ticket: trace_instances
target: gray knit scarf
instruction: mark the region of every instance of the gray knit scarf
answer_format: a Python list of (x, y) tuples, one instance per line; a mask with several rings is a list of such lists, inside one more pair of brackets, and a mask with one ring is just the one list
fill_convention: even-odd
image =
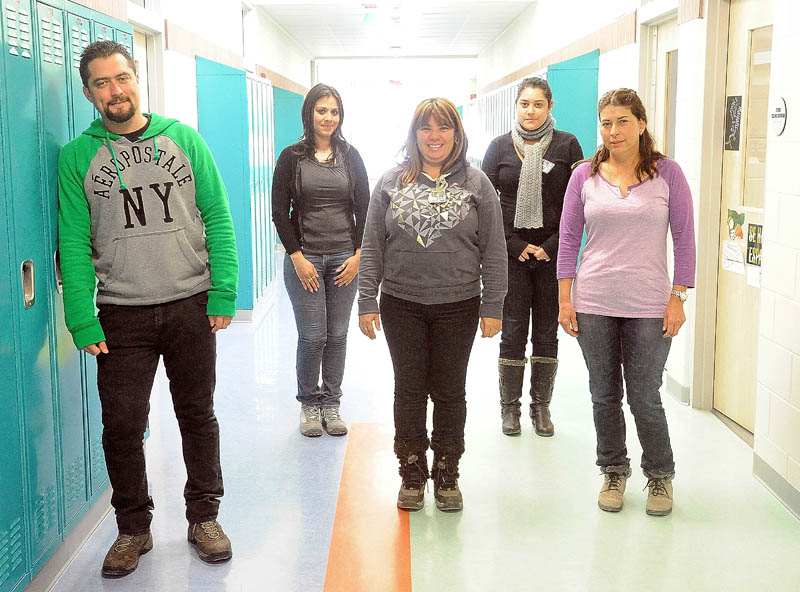
[[(543, 156), (552, 140), (555, 121), (552, 115), (548, 115), (546, 122), (536, 130), (530, 131), (524, 129), (517, 120), (511, 135), (515, 146), (523, 156), (518, 188), (514, 224), (518, 228), (543, 228), (542, 197), (542, 178)], [(525, 144), (524, 140), (538, 140), (535, 144)]]

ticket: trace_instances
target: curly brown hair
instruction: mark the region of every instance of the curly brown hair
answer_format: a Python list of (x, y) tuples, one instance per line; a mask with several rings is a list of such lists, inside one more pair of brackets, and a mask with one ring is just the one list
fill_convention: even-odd
[[(639, 139), (639, 160), (636, 166), (635, 173), (640, 182), (646, 178), (651, 179), (657, 174), (657, 162), (666, 156), (655, 149), (655, 141), (647, 129), (647, 117), (645, 108), (640, 98), (634, 90), (626, 88), (620, 88), (605, 93), (598, 102), (598, 119), (603, 109), (610, 106), (628, 107), (635, 118), (644, 123), (645, 127)], [(607, 160), (610, 156), (609, 150), (605, 145), (601, 145), (597, 150), (591, 160), (591, 175), (597, 174), (601, 163)]]

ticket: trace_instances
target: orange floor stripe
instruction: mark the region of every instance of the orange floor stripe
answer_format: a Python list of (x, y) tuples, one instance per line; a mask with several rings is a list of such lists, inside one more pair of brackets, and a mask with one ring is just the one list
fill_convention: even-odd
[(393, 450), (393, 434), (391, 426), (376, 424), (352, 424), (349, 433), (331, 541), (324, 588), (324, 592), (411, 592), (411, 566), (409, 520), (408, 513), (396, 509), (396, 497), (399, 484)]

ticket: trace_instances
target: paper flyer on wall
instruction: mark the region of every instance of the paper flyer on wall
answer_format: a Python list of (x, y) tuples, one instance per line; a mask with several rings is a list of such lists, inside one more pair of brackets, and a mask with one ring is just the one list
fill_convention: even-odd
[(733, 241), (727, 240), (723, 242), (722, 257), (722, 266), (724, 270), (744, 275), (745, 273), (744, 255), (738, 244)]

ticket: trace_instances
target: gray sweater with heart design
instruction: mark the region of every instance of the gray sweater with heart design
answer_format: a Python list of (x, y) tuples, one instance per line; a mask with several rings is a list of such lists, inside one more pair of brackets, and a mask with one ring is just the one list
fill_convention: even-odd
[(377, 298), (379, 290), (395, 297), (423, 304), (439, 304), (465, 300), (481, 296), (480, 317), (502, 318), (503, 301), (507, 290), (507, 258), (501, 210), (497, 194), (488, 178), (480, 169), (459, 165), (444, 173), (446, 186), (431, 179), (423, 173), (414, 183), (403, 186), (400, 180), (402, 166), (395, 167), (384, 174), (375, 186), (368, 210), (359, 268), (359, 314), (379, 312)]

